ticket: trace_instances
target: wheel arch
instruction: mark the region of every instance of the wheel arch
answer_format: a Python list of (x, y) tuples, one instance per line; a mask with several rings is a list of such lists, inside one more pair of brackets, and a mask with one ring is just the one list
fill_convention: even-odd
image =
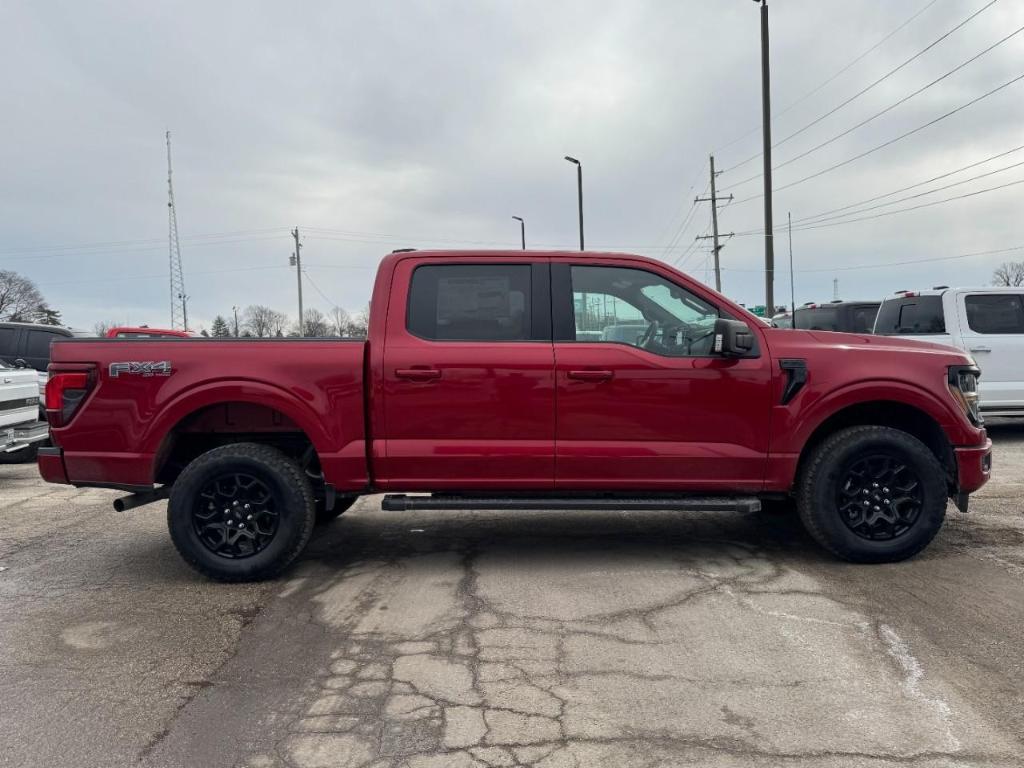
[(150, 426), (145, 443), (151, 446), (154, 458), (153, 477), (156, 482), (171, 483), (188, 462), (207, 450), (230, 443), (251, 442), (273, 445), (299, 460), (307, 453), (305, 464), (312, 464), (319, 473), (319, 456), (330, 447), (329, 437), (309, 408), (292, 396), (275, 388), (246, 382), (242, 385), (207, 387), (191, 391), (168, 406)]
[(797, 464), (795, 479), (798, 483), (808, 459), (817, 447), (830, 436), (843, 429), (854, 426), (875, 425), (893, 428), (908, 433), (922, 442), (936, 458), (945, 470), (948, 488), (955, 488), (957, 467), (954, 451), (945, 429), (933, 414), (919, 406), (895, 399), (863, 400), (848, 404), (821, 420), (805, 440)]

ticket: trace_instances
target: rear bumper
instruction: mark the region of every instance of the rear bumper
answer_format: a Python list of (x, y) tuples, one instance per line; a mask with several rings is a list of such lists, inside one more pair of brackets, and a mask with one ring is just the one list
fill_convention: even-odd
[(986, 438), (985, 445), (966, 448), (958, 447), (954, 449), (957, 463), (958, 489), (961, 494), (968, 494), (978, 490), (988, 481), (991, 473), (992, 447), (991, 440)]
[(54, 447), (44, 447), (39, 449), (37, 461), (41, 477), (46, 481), (52, 483), (69, 484), (61, 448)]
[(32, 421), (0, 430), (0, 452), (12, 453), (48, 439), (49, 433), (48, 424), (43, 421)]

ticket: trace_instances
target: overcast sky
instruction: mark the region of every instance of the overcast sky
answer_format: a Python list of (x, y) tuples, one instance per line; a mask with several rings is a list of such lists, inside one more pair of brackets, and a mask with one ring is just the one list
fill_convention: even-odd
[[(726, 170), (760, 151), (759, 13), (751, 0), (481, 1), (251, 3), (247, 2), (8, 2), (0, 3), (0, 104), (0, 267), (28, 274), (70, 324), (90, 329), (97, 320), (169, 324), (165, 130), (172, 130), (176, 194), (191, 325), (198, 329), (235, 306), (261, 302), (295, 315), (295, 273), (288, 265), (291, 226), (303, 231), (307, 307), (365, 306), (379, 257), (396, 247), (517, 247), (519, 214), (526, 219), (528, 244), (537, 247), (577, 247), (575, 173), (563, 155), (583, 160), (587, 246), (657, 255), (706, 280), (708, 252), (690, 247), (709, 227), (709, 205), (691, 203), (706, 188), (708, 153)], [(794, 233), (797, 302), (831, 299), (835, 276), (843, 298), (877, 298), (903, 288), (988, 283), (995, 265), (1024, 251), (894, 265), (1024, 245), (1023, 184), (905, 213)], [(943, 35), (991, 0), (772, 0), (773, 131), (777, 142), (820, 117)], [(797, 220), (897, 190), (1024, 145), (1024, 79), (884, 149), (775, 194), (776, 223)], [(777, 188), (842, 162), (941, 116), (1024, 73), (1024, 31), (939, 83), (841, 138), (775, 171)], [(842, 133), (960, 65), (1024, 24), (1024, 2), (1000, 0), (859, 98), (775, 149), (776, 166)], [(860, 214), (874, 215), (1023, 180), (1023, 150), (850, 211), (900, 199), (992, 171), (990, 176)], [(724, 293), (749, 305), (763, 302), (763, 238), (755, 234), (732, 238), (722, 252)], [(760, 178), (729, 188), (761, 171), (760, 157), (718, 177), (737, 200), (719, 214), (722, 232), (747, 232), (763, 226)], [(778, 233), (776, 298), (789, 298), (787, 240)], [(916, 18), (827, 85), (803, 98), (918, 13)]]

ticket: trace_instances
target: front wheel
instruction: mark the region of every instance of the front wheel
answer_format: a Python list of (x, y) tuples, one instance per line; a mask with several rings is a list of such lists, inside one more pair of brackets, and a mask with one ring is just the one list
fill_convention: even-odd
[(310, 538), (315, 518), (314, 496), (309, 482), (297, 463), (275, 448), (253, 443), (239, 443), (212, 449), (191, 462), (177, 479), (171, 491), (168, 509), (168, 525), (173, 543), (184, 560), (197, 571), (213, 579), (228, 582), (252, 581), (276, 576), (298, 556)]
[(797, 488), (797, 505), (804, 526), (815, 540), (835, 555), (851, 562), (868, 563), (895, 562), (914, 556), (931, 542), (943, 523), (948, 496), (944, 469), (929, 448), (913, 436), (900, 430), (879, 426), (858, 426), (839, 431), (817, 446), (807, 460)]

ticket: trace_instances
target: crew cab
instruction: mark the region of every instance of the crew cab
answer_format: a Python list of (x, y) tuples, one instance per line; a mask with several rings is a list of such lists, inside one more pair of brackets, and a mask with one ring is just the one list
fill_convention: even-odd
[(876, 317), (874, 333), (911, 338), (955, 346), (965, 351), (976, 360), (983, 374), (979, 386), (980, 410), (986, 416), (1024, 416), (1024, 287), (953, 288), (938, 286), (930, 290), (914, 291), (900, 291), (884, 300)]
[(757, 512), (763, 503), (793, 501), (812, 536), (835, 555), (856, 562), (884, 562), (910, 557), (925, 547), (941, 527), (950, 496), (966, 512), (969, 496), (989, 478), (991, 445), (977, 410), (975, 361), (955, 348), (894, 338), (770, 328), (727, 298), (661, 262), (637, 256), (588, 252), (410, 252), (388, 254), (377, 269), (367, 339), (137, 339), (57, 341), (45, 400), (55, 446), (40, 452), (39, 470), (47, 481), (128, 490), (114, 505), (121, 510), (169, 496), (167, 515), (171, 538), (185, 561), (209, 577), (233, 581), (277, 575), (300, 553), (317, 522), (339, 515), (363, 494), (384, 493), (384, 509), (653, 509)]

